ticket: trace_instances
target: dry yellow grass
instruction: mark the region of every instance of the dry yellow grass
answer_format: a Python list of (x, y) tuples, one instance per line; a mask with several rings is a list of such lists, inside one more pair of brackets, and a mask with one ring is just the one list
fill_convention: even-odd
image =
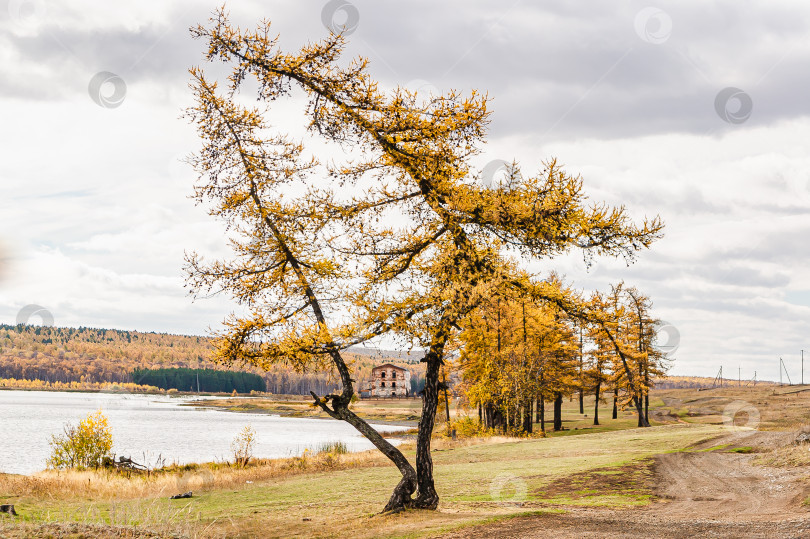
[(212, 463), (170, 467), (147, 474), (134, 474), (129, 478), (117, 472), (101, 470), (47, 470), (31, 476), (0, 474), (0, 495), (57, 499), (68, 499), (85, 498), (97, 500), (116, 500), (168, 496), (189, 491), (195, 492), (233, 488), (247, 484), (312, 472), (390, 465), (390, 461), (376, 450), (350, 454), (306, 453), (300, 457), (258, 460), (252, 461), (248, 467), (240, 468), (218, 463)]
[(780, 467), (810, 466), (810, 445), (796, 445), (777, 448), (767, 453), (757, 456), (755, 462), (762, 465)]

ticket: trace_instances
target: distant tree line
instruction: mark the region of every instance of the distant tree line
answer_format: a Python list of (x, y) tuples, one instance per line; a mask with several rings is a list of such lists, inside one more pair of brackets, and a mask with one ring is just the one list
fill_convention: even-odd
[(142, 385), (149, 385), (164, 389), (176, 389), (180, 391), (229, 392), (248, 393), (252, 391), (266, 392), (267, 388), (265, 381), (261, 376), (252, 373), (206, 369), (172, 368), (162, 368), (158, 369), (137, 369), (133, 371), (132, 378)]
[[(72, 387), (89, 387), (93, 384), (114, 384), (137, 383), (132, 371), (176, 368), (217, 370), (217, 365), (209, 359), (213, 347), (208, 337), (151, 333), (87, 327), (71, 328), (0, 324), (0, 379), (18, 380), (31, 382), (42, 381), (46, 387), (56, 384), (66, 384)], [(311, 391), (321, 394), (333, 393), (338, 387), (334, 374), (327, 372), (313, 372), (299, 373), (286, 365), (271, 365), (267, 371), (255, 366), (244, 369), (265, 379), (268, 393), (309, 395)], [(373, 357), (359, 354), (353, 357), (353, 374), (360, 388), (371, 378), (371, 369), (383, 362), (392, 362), (410, 369), (413, 381), (423, 379), (425, 367), (417, 362), (397, 360), (379, 352)]]

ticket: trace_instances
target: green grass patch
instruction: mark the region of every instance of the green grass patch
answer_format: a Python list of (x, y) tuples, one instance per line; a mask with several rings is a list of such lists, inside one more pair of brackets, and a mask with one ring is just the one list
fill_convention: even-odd
[(692, 451), (695, 452), (707, 452), (718, 451), (726, 448), (730, 446), (732, 444), (721, 444), (714, 446), (710, 447)]
[(728, 452), (745, 454), (753, 453), (754, 451), (753, 447), (747, 446), (740, 446), (742, 447), (736, 447), (728, 450), (730, 451)]

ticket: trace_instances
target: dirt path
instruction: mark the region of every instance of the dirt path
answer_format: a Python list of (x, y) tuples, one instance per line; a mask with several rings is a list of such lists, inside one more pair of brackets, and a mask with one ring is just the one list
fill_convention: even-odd
[(748, 446), (763, 451), (791, 443), (789, 433), (741, 431), (697, 445), (692, 452), (658, 455), (655, 462), (655, 494), (660, 499), (647, 508), (620, 510), (573, 508), (567, 514), (532, 516), (466, 530), (443, 537), (449, 538), (510, 537), (605, 537), (628, 538), (652, 537), (669, 538), (705, 537), (748, 537), (789, 538), (810, 536), (810, 511), (801, 504), (809, 493), (806, 469), (766, 467), (752, 464), (754, 455), (714, 451), (699, 451), (725, 444), (735, 447)]

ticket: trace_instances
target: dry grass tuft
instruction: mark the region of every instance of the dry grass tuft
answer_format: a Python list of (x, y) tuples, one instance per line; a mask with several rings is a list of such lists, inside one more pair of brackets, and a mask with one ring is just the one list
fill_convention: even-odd
[(777, 448), (767, 453), (757, 456), (754, 462), (761, 465), (779, 467), (787, 467), (810, 466), (810, 445), (791, 445)]

